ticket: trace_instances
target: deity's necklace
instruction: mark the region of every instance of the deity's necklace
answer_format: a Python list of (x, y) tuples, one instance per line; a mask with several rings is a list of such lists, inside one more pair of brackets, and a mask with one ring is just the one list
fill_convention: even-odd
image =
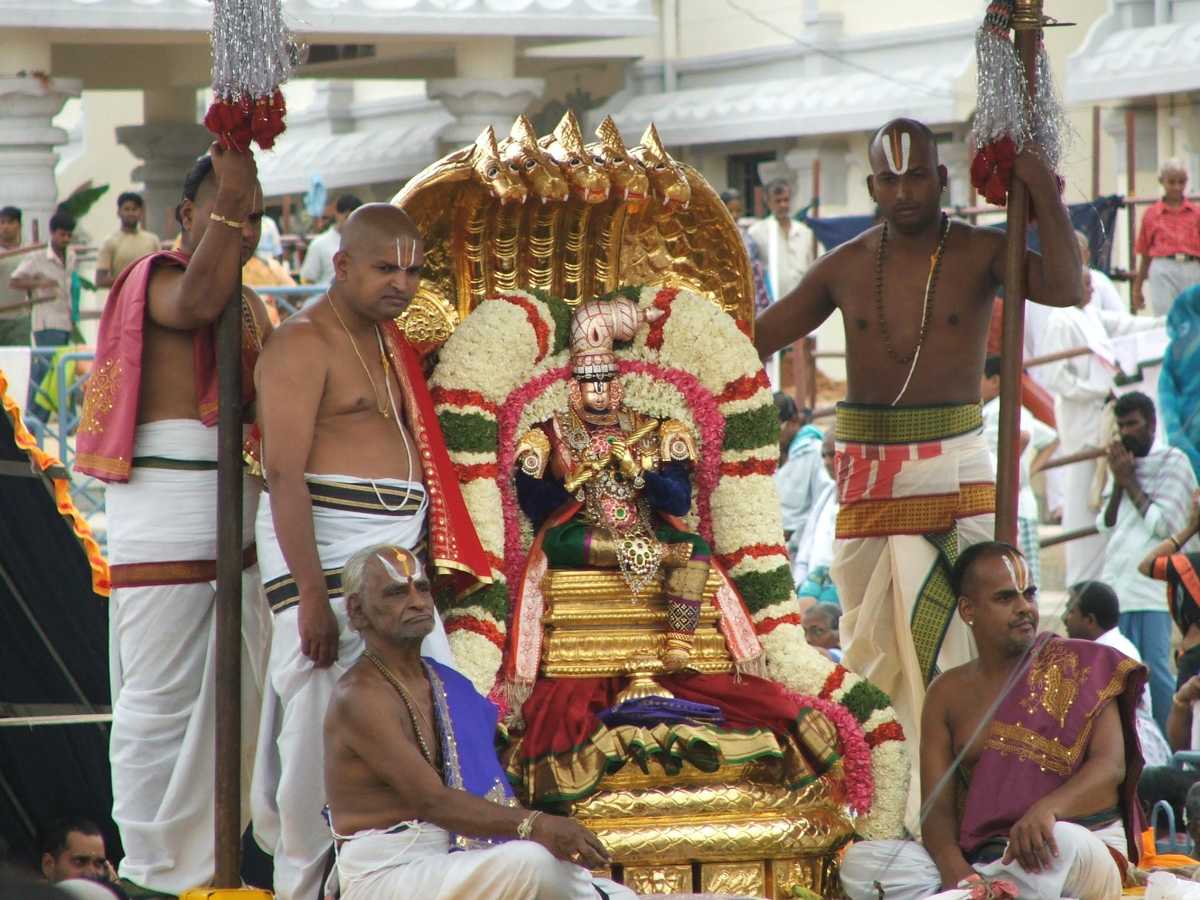
[[(441, 772), (425, 739), (417, 715), (417, 710), (415, 702), (408, 690), (386, 664), (381, 660), (370, 650), (365, 650), (363, 656), (374, 665), (400, 696), (406, 708), (421, 754), (435, 771)], [(421, 718), (429, 724), (430, 731), (436, 736), (437, 732), (436, 726), (425, 717), (423, 712)]]
[(949, 217), (942, 212), (939, 230), (938, 245), (930, 260), (930, 267), (924, 296), (921, 328), (914, 350), (902, 357), (898, 354), (891, 340), (883, 303), (883, 267), (886, 254), (888, 234), (888, 223), (884, 220), (876, 256), (875, 277), (875, 303), (878, 323), (886, 350), (891, 359), (899, 365), (905, 365), (911, 363), (908, 374), (898, 394), (891, 404), (895, 405), (905, 393), (911, 381), (932, 320), (933, 304), (940, 267), (949, 230)]
[(371, 385), (379, 414), (386, 420), (390, 418), (394, 422), (402, 437), (408, 459), (408, 470), (405, 480), (405, 496), (398, 505), (393, 507), (386, 504), (373, 478), (371, 484), (381, 506), (390, 513), (402, 510), (411, 498), (411, 491), (414, 449), (409, 442), (408, 436), (401, 422), (388, 375), (388, 362), (381, 333), (377, 324), (375, 329), (383, 370), (385, 393), (387, 401), (386, 407), (381, 400), (377, 385), (358, 347), (357, 342), (346, 325), (330, 293), (327, 291), (324, 295), (343, 329)]

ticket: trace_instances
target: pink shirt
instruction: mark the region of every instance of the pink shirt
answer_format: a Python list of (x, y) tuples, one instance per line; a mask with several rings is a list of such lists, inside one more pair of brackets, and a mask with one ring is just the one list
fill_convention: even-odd
[(1180, 207), (1170, 207), (1160, 200), (1154, 204), (1146, 211), (1136, 238), (1135, 249), (1136, 254), (1154, 257), (1170, 256), (1179, 253), (1200, 257), (1200, 208), (1185, 199)]

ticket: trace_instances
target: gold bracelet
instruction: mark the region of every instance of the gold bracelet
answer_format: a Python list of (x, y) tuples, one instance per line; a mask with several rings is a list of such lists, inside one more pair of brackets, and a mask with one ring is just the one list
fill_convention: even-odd
[(240, 231), (245, 227), (245, 222), (237, 221), (223, 216), (215, 212), (210, 212), (209, 217), (210, 220), (227, 226), (233, 229)]
[(1168, 539), (1174, 547), (1175, 551), (1178, 552), (1182, 549), (1180, 543), (1173, 534), (1168, 536)]
[(542, 813), (536, 810), (530, 812), (528, 816), (518, 824), (516, 831), (517, 837), (522, 840), (529, 840), (531, 835), (534, 822)]

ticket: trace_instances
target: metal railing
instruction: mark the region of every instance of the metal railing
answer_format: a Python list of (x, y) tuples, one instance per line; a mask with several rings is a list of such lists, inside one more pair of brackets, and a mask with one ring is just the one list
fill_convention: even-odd
[[(37, 441), (39, 448), (46, 451), (48, 438), (58, 444), (53, 453), (69, 473), (72, 498), (81, 513), (89, 518), (105, 509), (103, 484), (97, 480), (74, 472), (75, 448), (73, 439), (81, 418), (83, 389), (90, 373), (69, 376), (75, 362), (94, 361), (96, 351), (83, 348), (62, 352), (63, 347), (30, 347), (32, 358), (43, 358), (53, 362), (56, 378), (55, 410), (47, 416), (48, 421), (44, 422), (27, 409), (23, 414), (25, 424)], [(103, 533), (97, 533), (97, 539), (103, 546), (105, 542)], [(41, 385), (37, 385), (33, 390), (45, 397)], [(23, 404), (26, 398), (15, 398)], [(61, 354), (55, 362), (54, 355)]]

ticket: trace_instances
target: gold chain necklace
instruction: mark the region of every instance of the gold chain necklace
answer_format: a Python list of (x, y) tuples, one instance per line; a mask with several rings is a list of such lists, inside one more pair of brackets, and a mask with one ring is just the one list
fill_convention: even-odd
[[(418, 720), (416, 704), (409, 691), (387, 665), (370, 650), (365, 650), (363, 654), (366, 659), (371, 662), (396, 691), (400, 696), (406, 708), (415, 734), (421, 754), (435, 771), (441, 772), (424, 737), (422, 729)], [(422, 710), (421, 719), (428, 723), (430, 730), (436, 739), (437, 733), (437, 727), (425, 717)]]
[[(330, 293), (326, 292), (325, 296), (328, 300), (360, 363), (370, 382), (377, 406), (378, 413), (385, 419), (389, 419), (391, 414), (383, 398), (387, 396), (387, 391), (381, 396), (379, 389), (360, 350), (355, 339), (349, 330), (340, 313)], [(381, 361), (383, 365), (385, 388), (389, 387), (386, 382), (387, 377), (387, 361), (384, 357), (381, 344)]]

